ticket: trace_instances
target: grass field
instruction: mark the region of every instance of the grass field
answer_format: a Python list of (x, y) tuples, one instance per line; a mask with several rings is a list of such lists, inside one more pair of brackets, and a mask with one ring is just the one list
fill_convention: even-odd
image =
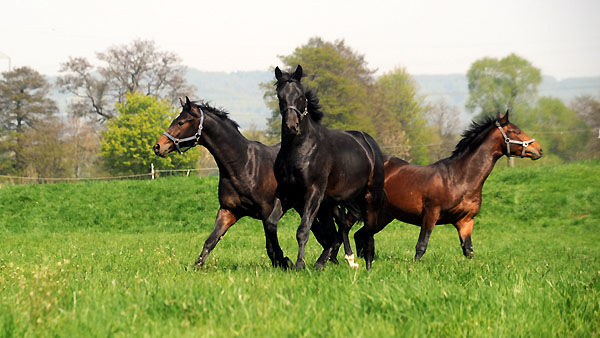
[[(600, 161), (493, 171), (484, 188), (484, 202), (473, 233), (475, 259), (463, 259), (456, 231), (450, 224), (436, 227), (421, 263), (412, 262), (419, 228), (395, 221), (375, 237), (376, 256), (372, 271), (366, 273), (362, 259), (359, 271), (343, 265), (328, 265), (324, 270), (284, 271), (272, 268), (266, 254), (261, 222), (247, 218), (232, 227), (210, 256), (205, 269), (196, 271), (191, 267), (212, 227), (217, 209), (217, 178), (167, 178), (150, 181), (124, 181), (0, 187), (0, 336), (327, 336), (362, 337), (385, 336), (600, 336)], [(279, 238), (285, 253), (293, 258), (296, 254), (295, 230), (300, 218), (291, 213), (280, 222)], [(313, 237), (307, 247), (307, 262), (314, 262), (320, 250)]]

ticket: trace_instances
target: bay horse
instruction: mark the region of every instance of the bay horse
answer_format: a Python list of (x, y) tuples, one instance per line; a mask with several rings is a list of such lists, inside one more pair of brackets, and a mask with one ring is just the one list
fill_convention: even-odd
[[(421, 227), (416, 247), (414, 261), (419, 261), (426, 251), (429, 239), (435, 224), (453, 224), (457, 229), (463, 254), (468, 258), (473, 258), (473, 247), (471, 237), (474, 225), (474, 218), (479, 212), (482, 201), (482, 188), (498, 159), (504, 156), (528, 157), (534, 161), (542, 157), (542, 146), (509, 121), (509, 112), (503, 115), (499, 114), (495, 117), (487, 117), (479, 122), (473, 122), (463, 134), (451, 156), (426, 166), (414, 165), (396, 157), (385, 156), (385, 189), (387, 200), (379, 218), (379, 230), (395, 219)], [(349, 213), (347, 230), (355, 221)]]
[[(202, 145), (212, 154), (219, 169), (218, 197), (220, 205), (213, 230), (205, 242), (200, 255), (194, 264), (198, 268), (203, 266), (207, 257), (230, 227), (245, 215), (262, 221), (266, 239), (266, 249), (273, 266), (286, 268), (292, 265), (291, 260), (284, 255), (278, 241), (276, 227), (271, 227), (264, 222), (271, 213), (277, 184), (273, 171), (273, 165), (281, 145), (267, 146), (259, 142), (248, 140), (240, 133), (238, 124), (229, 118), (227, 113), (204, 102), (191, 102), (187, 96), (185, 103), (181, 101), (182, 111), (172, 122), (166, 132), (161, 136), (153, 147), (155, 154), (162, 157), (175, 150), (182, 153), (197, 145)], [(316, 224), (312, 230), (320, 244), (329, 246), (328, 237), (320, 231), (322, 227)]]
[[(304, 255), (309, 232), (314, 219), (318, 215), (322, 215), (323, 219), (330, 219), (335, 207), (340, 204), (358, 211), (366, 224), (355, 235), (357, 252), (364, 253), (367, 271), (371, 268), (374, 252), (373, 230), (377, 224), (378, 211), (383, 206), (384, 194), (384, 168), (383, 157), (377, 144), (372, 137), (362, 131), (345, 131), (325, 128), (320, 122), (324, 114), (320, 109), (319, 100), (313, 91), (305, 91), (301, 83), (302, 68), (299, 64), (293, 74), (281, 71), (278, 66), (275, 70), (277, 95), (282, 119), (281, 148), (274, 163), (274, 172), (278, 183), (273, 211), (266, 222), (275, 226), (283, 214), (290, 208), (294, 207), (301, 210), (301, 220), (296, 236), (299, 247), (296, 268), (301, 269), (305, 267)], [(325, 249), (317, 261), (316, 267), (323, 266), (333, 251), (333, 247)]]

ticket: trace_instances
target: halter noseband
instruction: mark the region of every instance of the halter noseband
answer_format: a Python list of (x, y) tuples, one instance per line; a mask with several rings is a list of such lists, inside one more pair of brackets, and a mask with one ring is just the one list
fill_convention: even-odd
[(510, 154), (510, 144), (514, 144), (521, 145), (522, 147), (522, 152), (520, 156), (522, 158), (524, 157), (527, 146), (528, 146), (534, 142), (535, 142), (535, 139), (531, 139), (527, 141), (519, 141), (510, 139), (506, 134), (502, 128), (502, 127), (498, 121), (496, 121), (495, 124), (496, 126), (500, 131), (502, 135), (507, 148), (507, 154), (505, 154), (509, 157), (513, 157), (517, 156), (515, 155)]
[[(181, 139), (176, 138), (171, 135), (167, 132), (165, 130), (164, 134), (170, 140), (174, 143), (179, 153), (182, 154), (187, 151), (199, 144), (199, 142), (203, 127), (204, 114), (201, 108), (199, 106), (198, 108), (199, 110), (201, 115), (198, 130), (194, 136), (192, 136)], [(195, 141), (192, 145), (187, 148), (183, 150), (182, 151), (179, 145), (180, 143), (189, 141), (191, 140), (195, 140)]]
[(297, 107), (293, 106), (288, 106), (287, 105), (286, 110), (293, 110), (298, 114), (300, 121), (308, 114), (308, 103), (307, 101), (305, 105), (305, 109), (302, 113)]

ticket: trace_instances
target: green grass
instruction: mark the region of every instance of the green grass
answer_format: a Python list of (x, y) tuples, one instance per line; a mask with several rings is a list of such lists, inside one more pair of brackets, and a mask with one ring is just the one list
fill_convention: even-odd
[[(266, 252), (261, 222), (247, 218), (234, 225), (209, 257), (206, 268), (197, 272), (191, 267), (212, 227), (217, 208), (217, 178), (171, 178), (152, 181), (125, 181), (0, 187), (0, 336), (356, 336), (600, 336), (600, 161), (551, 166), (495, 170), (484, 187), (484, 202), (473, 233), (475, 259), (463, 259), (456, 230), (450, 225), (435, 227), (427, 252), (420, 263), (412, 263), (419, 228), (394, 221), (376, 237), (376, 258), (371, 272), (365, 272), (362, 259), (360, 270), (352, 270), (345, 265), (328, 265), (324, 270), (286, 271), (271, 268)], [(300, 218), (290, 213), (281, 221), (279, 235), (283, 249), (291, 258), (296, 256), (295, 230)], [(320, 250), (313, 237), (307, 246), (307, 262), (315, 262)]]

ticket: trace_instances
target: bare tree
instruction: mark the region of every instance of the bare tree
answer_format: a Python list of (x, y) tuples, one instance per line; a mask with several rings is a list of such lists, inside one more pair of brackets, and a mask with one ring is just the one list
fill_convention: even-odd
[(62, 92), (69, 92), (77, 98), (70, 104), (70, 109), (80, 115), (95, 114), (104, 120), (114, 117), (116, 112), (114, 104), (123, 102), (127, 92), (139, 92), (162, 99), (168, 99), (174, 106), (178, 97), (192, 94), (195, 90), (192, 86), (187, 84), (184, 76), (186, 68), (181, 63), (181, 59), (174, 53), (158, 50), (153, 41), (143, 40), (135, 40), (131, 44), (110, 47), (104, 52), (97, 53), (97, 58), (105, 64), (94, 68), (85, 58), (71, 58), (61, 65), (61, 73), (67, 73), (56, 81)]
[(432, 160), (438, 160), (450, 155), (455, 145), (460, 125), (459, 112), (456, 106), (449, 105), (443, 98), (428, 107), (427, 115), (429, 124), (434, 127), (437, 138), (439, 141), (439, 145), (432, 146), (431, 150)]
[(589, 95), (577, 96), (571, 103), (570, 107), (579, 117), (581, 119), (586, 122), (589, 127), (593, 129), (592, 138), (590, 138), (586, 148), (587, 157), (600, 159), (600, 100), (597, 98)]

